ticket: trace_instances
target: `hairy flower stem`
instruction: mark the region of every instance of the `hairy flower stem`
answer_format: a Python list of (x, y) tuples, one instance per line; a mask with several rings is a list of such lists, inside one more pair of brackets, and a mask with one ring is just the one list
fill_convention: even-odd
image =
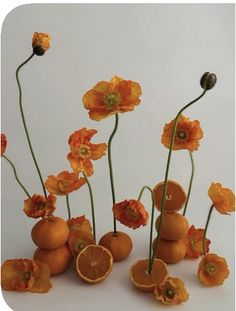
[(153, 191), (150, 187), (145, 185), (141, 190), (138, 199), (138, 201), (140, 201), (143, 193), (145, 189), (149, 190), (151, 194), (152, 204), (151, 220), (150, 231), (149, 248), (149, 264), (148, 273), (151, 274), (152, 266), (152, 245), (153, 231), (154, 213), (154, 195)]
[(183, 216), (185, 216), (189, 200), (191, 192), (193, 179), (194, 175), (194, 166), (193, 153), (194, 152), (190, 151), (189, 152), (191, 163), (192, 171), (190, 179), (188, 191), (186, 200), (185, 205), (183, 212)]
[(32, 59), (35, 54), (33, 52), (30, 57), (19, 66), (16, 71), (16, 78), (19, 90), (19, 103), (21, 115), (25, 132), (28, 143), (32, 157), (38, 173), (45, 197), (47, 197), (46, 191), (42, 177), (37, 161), (34, 153), (30, 138), (26, 123), (23, 109), (22, 102), (22, 91), (20, 82), (19, 77), (19, 73), (20, 69)]
[(177, 126), (178, 120), (183, 111), (196, 102), (204, 96), (206, 92), (206, 90), (205, 90), (201, 93), (202, 94), (186, 105), (177, 113), (172, 131), (171, 140), (167, 161), (165, 176), (164, 185), (162, 196), (161, 207), (160, 221), (158, 227), (156, 239), (153, 249), (152, 260), (151, 265), (151, 269), (152, 271), (153, 264), (155, 257), (158, 245), (160, 238), (160, 233), (163, 220), (165, 201), (166, 201), (167, 185), (169, 170), (172, 152)]
[(15, 178), (16, 178), (16, 180), (25, 193), (28, 197), (29, 198), (31, 197), (29, 193), (26, 189), (25, 187), (19, 179), (17, 174), (16, 169), (13, 163), (12, 162), (7, 156), (3, 155), (2, 156), (11, 166), (13, 170)]
[(92, 188), (90, 183), (85, 173), (83, 171), (83, 175), (85, 179), (88, 186), (90, 196), (91, 206), (92, 217), (93, 229), (93, 238), (96, 243), (96, 231), (95, 216), (94, 201), (93, 197)]
[[(113, 205), (116, 203), (115, 194), (114, 182), (113, 177), (112, 158), (111, 157), (111, 146), (112, 140), (117, 130), (118, 126), (119, 119), (118, 114), (115, 114), (115, 126), (111, 135), (108, 142), (108, 161), (109, 165), (110, 181), (111, 185), (112, 199)], [(113, 227), (114, 225), (113, 235), (116, 236), (117, 232), (116, 224), (116, 220), (114, 216), (113, 217)]]
[(71, 218), (71, 214), (69, 200), (69, 196), (67, 193), (66, 197), (66, 201), (68, 214), (68, 220), (72, 219)]
[(203, 242), (203, 253), (205, 257), (206, 255), (206, 235), (210, 219), (214, 206), (214, 204), (212, 204), (212, 206), (210, 208), (207, 219), (204, 231)]

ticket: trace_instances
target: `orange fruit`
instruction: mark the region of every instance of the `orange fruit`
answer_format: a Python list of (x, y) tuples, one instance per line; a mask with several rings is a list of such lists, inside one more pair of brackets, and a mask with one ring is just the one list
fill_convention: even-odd
[(133, 247), (133, 244), (131, 239), (127, 234), (123, 232), (117, 231), (116, 235), (115, 236), (113, 232), (109, 232), (102, 237), (99, 242), (99, 245), (101, 245), (107, 248), (112, 254), (113, 258), (115, 262), (121, 261), (128, 257)]
[(52, 217), (44, 218), (36, 223), (32, 229), (31, 234), (33, 242), (40, 248), (47, 249), (55, 249), (63, 246), (67, 241), (69, 237), (70, 231), (67, 224), (62, 218), (58, 217), (50, 216)]
[[(167, 212), (171, 212), (180, 210), (185, 202), (186, 200), (186, 195), (184, 190), (181, 185), (174, 181), (168, 179), (167, 184), (166, 198), (164, 210)], [(153, 190), (154, 194), (155, 205), (158, 210), (161, 210), (162, 195), (164, 186), (164, 182), (161, 182), (156, 185)]]
[[(183, 238), (187, 233), (189, 229), (189, 224), (187, 218), (179, 213), (174, 212), (172, 213), (164, 213), (163, 216), (162, 224), (161, 229), (161, 238), (168, 240), (178, 240)], [(158, 232), (158, 228), (160, 220), (160, 216), (158, 216), (156, 220), (156, 229)]]
[(64, 272), (68, 266), (72, 257), (72, 255), (67, 245), (65, 245), (57, 249), (49, 250), (37, 248), (34, 254), (34, 259), (36, 259), (40, 261), (41, 262), (47, 263), (49, 267), (51, 275), (56, 275)]
[(77, 272), (81, 279), (88, 283), (92, 284), (97, 283), (101, 281), (107, 277), (110, 273), (112, 269), (113, 263), (113, 259), (112, 255), (109, 250), (102, 246), (96, 245), (88, 245), (79, 253), (76, 259), (76, 268)]
[[(156, 258), (158, 258), (162, 260), (166, 263), (170, 264), (179, 262), (181, 260), (185, 257), (186, 253), (186, 247), (184, 241), (185, 240), (169, 241), (162, 239), (160, 239), (158, 244), (156, 254)], [(153, 242), (153, 245), (155, 245), (156, 238)]]
[(149, 263), (149, 259), (143, 259), (145, 260), (140, 260), (131, 266), (130, 271), (130, 277), (131, 281), (135, 287), (141, 291), (148, 292), (152, 292), (156, 286), (162, 282), (168, 274), (166, 265), (163, 261), (159, 259), (155, 259), (153, 265), (152, 272), (150, 275), (148, 272)]

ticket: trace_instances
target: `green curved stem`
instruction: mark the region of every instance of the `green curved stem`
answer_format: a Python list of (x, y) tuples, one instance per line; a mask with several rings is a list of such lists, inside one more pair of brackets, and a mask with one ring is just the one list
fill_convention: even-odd
[(163, 192), (162, 194), (161, 209), (160, 220), (157, 232), (156, 240), (153, 248), (152, 261), (151, 267), (153, 267), (153, 263), (155, 258), (156, 252), (160, 238), (160, 236), (159, 232), (160, 232), (163, 220), (164, 209), (166, 198), (167, 188), (167, 184), (169, 171), (170, 163), (174, 142), (177, 126), (178, 120), (183, 111), (196, 102), (204, 96), (206, 92), (206, 90), (205, 90), (201, 93), (202, 94), (186, 105), (177, 113), (172, 131), (171, 140), (167, 161), (165, 176)]
[(141, 190), (138, 199), (138, 201), (140, 201), (143, 193), (145, 190), (146, 189), (150, 191), (152, 200), (152, 204), (151, 221), (150, 233), (149, 248), (149, 264), (148, 273), (151, 274), (152, 266), (152, 245), (153, 231), (154, 213), (154, 195), (153, 191), (150, 187), (145, 185)]
[(191, 175), (189, 185), (187, 196), (184, 209), (183, 214), (183, 216), (185, 216), (189, 200), (191, 192), (193, 179), (194, 175), (194, 167), (193, 152), (191, 151), (189, 151), (189, 153), (191, 161), (192, 172)]
[(205, 257), (206, 255), (206, 235), (210, 219), (212, 212), (214, 208), (214, 204), (212, 204), (212, 206), (210, 208), (207, 219), (204, 231), (203, 242), (203, 253)]
[(34, 153), (30, 138), (26, 123), (23, 109), (22, 102), (22, 91), (20, 82), (19, 77), (19, 72), (22, 67), (32, 59), (32, 57), (36, 54), (32, 53), (30, 57), (19, 66), (16, 71), (16, 78), (19, 90), (19, 103), (21, 115), (25, 132), (28, 143), (32, 157), (38, 173), (45, 197), (47, 197), (46, 191), (42, 177), (37, 161)]
[(85, 173), (83, 171), (83, 175), (85, 179), (88, 186), (90, 196), (91, 206), (92, 217), (93, 229), (93, 236), (95, 243), (96, 241), (96, 233), (95, 216), (94, 201), (93, 197), (92, 188), (90, 183)]
[[(108, 160), (109, 166), (110, 180), (111, 186), (112, 198), (113, 206), (116, 202), (115, 195), (114, 181), (113, 174), (112, 162), (111, 153), (111, 146), (112, 140), (117, 130), (118, 126), (119, 119), (118, 114), (115, 114), (115, 125), (112, 133), (109, 139), (108, 144)], [(115, 236), (117, 232), (116, 225), (116, 220), (114, 216), (113, 217), (113, 224), (114, 228), (113, 235)]]
[(68, 213), (68, 220), (72, 219), (71, 218), (71, 214), (69, 200), (69, 196), (67, 193), (66, 197), (66, 201)]
[(7, 156), (3, 155), (2, 156), (11, 166), (13, 170), (15, 178), (16, 178), (16, 180), (25, 193), (28, 197), (29, 198), (31, 197), (29, 193), (26, 189), (25, 187), (19, 179), (17, 174), (16, 169), (13, 163), (12, 162)]

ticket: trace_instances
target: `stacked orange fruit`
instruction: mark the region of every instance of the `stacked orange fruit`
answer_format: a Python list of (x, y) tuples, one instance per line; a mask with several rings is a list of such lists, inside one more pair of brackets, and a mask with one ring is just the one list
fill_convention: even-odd
[[(183, 206), (186, 200), (186, 196), (185, 192), (181, 186), (176, 181), (168, 180), (167, 184), (166, 199), (160, 234), (160, 238), (157, 249), (156, 254), (156, 258), (162, 259), (165, 263), (177, 263), (185, 257), (186, 253), (186, 247), (183, 239), (186, 235), (189, 228), (189, 224), (187, 218), (179, 213), (178, 212)], [(155, 205), (158, 210), (161, 210), (162, 195), (164, 187), (164, 182), (160, 182), (162, 183), (157, 184), (153, 190), (154, 191)], [(159, 229), (160, 215), (156, 220), (156, 227), (157, 233)], [(155, 244), (155, 239), (152, 243)]]
[(32, 239), (38, 248), (36, 250), (34, 254), (34, 258), (40, 261), (48, 264), (50, 271), (51, 275), (56, 275), (61, 273), (65, 271), (69, 264), (72, 257), (72, 255), (67, 243), (70, 233), (69, 227), (65, 221), (61, 217), (49, 216), (51, 217), (44, 218), (35, 224), (31, 232)]

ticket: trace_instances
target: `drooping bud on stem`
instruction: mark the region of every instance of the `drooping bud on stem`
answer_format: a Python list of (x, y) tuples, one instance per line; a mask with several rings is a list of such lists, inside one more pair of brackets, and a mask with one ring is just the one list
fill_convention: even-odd
[(201, 78), (200, 83), (201, 87), (205, 90), (209, 90), (213, 88), (215, 85), (217, 81), (217, 78), (215, 74), (214, 73), (206, 72), (206, 74), (205, 72)]

